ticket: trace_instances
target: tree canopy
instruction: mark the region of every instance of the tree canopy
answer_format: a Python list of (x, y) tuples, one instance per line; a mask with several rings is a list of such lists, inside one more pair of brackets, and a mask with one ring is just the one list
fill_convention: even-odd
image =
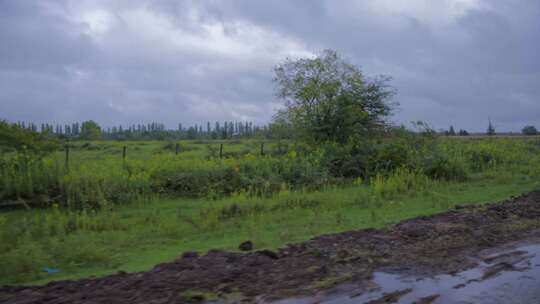
[(527, 126), (525, 126), (522, 130), (522, 134), (525, 135), (537, 135), (538, 133), (538, 131), (536, 127), (531, 125)]
[(91, 140), (96, 140), (101, 138), (101, 127), (95, 122), (91, 120), (87, 121), (84, 121), (81, 125), (81, 137), (82, 139)]
[(320, 142), (330, 141), (342, 143), (347, 143), (350, 139), (368, 135), (386, 125), (386, 120), (391, 114), (394, 104), (389, 103), (394, 91), (387, 85), (390, 78), (381, 76), (369, 79), (364, 76), (359, 68), (339, 56), (336, 51), (326, 50), (313, 58), (287, 59), (275, 67), (275, 80), (277, 96), (285, 101), (285, 108), (276, 115), (274, 122), (285, 121), (290, 125), (297, 135), (309, 141)]
[(488, 127), (486, 133), (486, 134), (490, 136), (496, 135), (495, 134), (495, 128), (492, 123), (490, 119), (489, 121)]
[(456, 133), (453, 126), (451, 125), (449, 129), (448, 134), (450, 136), (455, 136), (456, 134)]

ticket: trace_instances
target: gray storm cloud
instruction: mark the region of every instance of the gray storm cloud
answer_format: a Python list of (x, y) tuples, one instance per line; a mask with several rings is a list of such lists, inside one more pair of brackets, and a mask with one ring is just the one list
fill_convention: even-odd
[(268, 122), (281, 103), (273, 95), (272, 67), (286, 57), (309, 56), (325, 48), (335, 49), (370, 75), (384, 74), (392, 76), (400, 107), (393, 119), (399, 124), (422, 119), (437, 128), (446, 128), (450, 125), (475, 131), (484, 131), (489, 116), (499, 130), (518, 130), (526, 124), (540, 125), (540, 54), (540, 5), (539, 1), (455, 0), (368, 1), (101, 1), (27, 1), (8, 0), (0, 2), (0, 116), (9, 120), (64, 122), (94, 119), (105, 125), (160, 121), (173, 128), (179, 121), (187, 124), (218, 120), (250, 120), (260, 123)]

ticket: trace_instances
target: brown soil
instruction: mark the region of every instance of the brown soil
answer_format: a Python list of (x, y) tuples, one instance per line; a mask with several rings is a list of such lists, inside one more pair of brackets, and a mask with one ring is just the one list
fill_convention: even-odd
[[(379, 270), (429, 275), (447, 273), (455, 273), (476, 265), (473, 259), (480, 250), (525, 237), (533, 230), (540, 227), (540, 190), (499, 203), (480, 206), (460, 207), (441, 214), (408, 220), (384, 229), (369, 229), (335, 234), (323, 235), (302, 243), (289, 245), (274, 252), (269, 250), (246, 253), (240, 253), (212, 250), (202, 256), (188, 252), (175, 261), (158, 265), (148, 272), (132, 273), (119, 273), (101, 278), (52, 282), (43, 286), (20, 287), (10, 286), (0, 287), (0, 303), (189, 303), (209, 301), (219, 299), (225, 302), (252, 302), (312, 293), (345, 282), (353, 282), (369, 289), (369, 281), (374, 271)], [(502, 266), (495, 263), (494, 270)]]

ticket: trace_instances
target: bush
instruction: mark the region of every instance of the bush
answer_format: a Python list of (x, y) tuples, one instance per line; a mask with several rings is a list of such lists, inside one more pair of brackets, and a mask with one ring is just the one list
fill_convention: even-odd
[(525, 126), (522, 130), (522, 134), (525, 135), (537, 135), (538, 133), (538, 131), (535, 126)]
[(326, 171), (329, 177), (353, 179), (358, 177), (365, 178), (370, 175), (370, 156), (372, 155), (373, 151), (372, 145), (366, 144), (359, 145), (351, 144), (342, 146), (334, 144), (326, 144), (319, 147), (318, 151), (319, 163)]
[(59, 145), (58, 141), (50, 137), (48, 133), (40, 133), (27, 129), (21, 127), (16, 124), (11, 124), (0, 119), (0, 148), (13, 151), (24, 154), (31, 154), (40, 158), (58, 149)]
[(467, 179), (468, 175), (465, 163), (461, 160), (456, 158), (452, 158), (446, 155), (439, 153), (435, 153), (424, 158), (423, 171), (427, 176), (433, 179), (438, 180), (460, 181), (464, 181)]
[(411, 146), (405, 140), (398, 138), (384, 141), (375, 147), (376, 149), (370, 158), (371, 172), (387, 174), (401, 167), (410, 167), (410, 153), (412, 150)]
[(219, 197), (224, 196), (245, 188), (244, 182), (238, 171), (231, 167), (220, 167), (216, 166), (202, 167), (185, 169), (179, 168), (163, 168), (153, 173), (152, 178), (153, 187), (155, 191), (174, 193), (180, 195), (194, 197), (203, 197), (212, 194)]

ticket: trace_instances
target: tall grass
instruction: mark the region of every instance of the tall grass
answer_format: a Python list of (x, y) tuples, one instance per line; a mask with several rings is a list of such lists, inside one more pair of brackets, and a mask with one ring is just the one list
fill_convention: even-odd
[[(131, 149), (127, 161), (121, 161), (119, 145), (107, 144), (95, 144), (81, 145), (72, 152), (72, 164), (66, 169), (61, 153), (40, 159), (24, 153), (4, 155), (0, 160), (0, 203), (8, 201), (24, 201), (30, 204), (55, 203), (77, 209), (96, 209), (101, 207), (147, 200), (161, 195), (218, 199), (242, 192), (249, 196), (262, 197), (271, 197), (276, 193), (285, 189), (321, 189), (330, 185), (351, 183), (357, 177), (377, 185), (382, 195), (390, 195), (386, 185), (399, 182), (399, 178), (412, 177), (407, 183), (416, 183), (416, 179), (426, 177), (432, 180), (465, 181), (472, 174), (503, 167), (519, 167), (531, 174), (537, 174), (535, 170), (540, 146), (536, 142), (520, 139), (467, 140), (443, 139), (423, 140), (399, 137), (366, 144), (365, 148), (345, 150), (328, 144), (309, 151), (300, 146), (285, 153), (260, 155), (253, 143), (237, 144), (233, 151), (248, 151), (221, 158), (206, 154), (204, 147), (209, 144), (184, 144), (185, 153), (197, 152), (189, 157), (163, 148), (163, 144), (154, 143), (153, 148), (139, 144)], [(400, 177), (386, 178), (394, 173)], [(144, 153), (145, 159), (136, 156)], [(110, 150), (116, 153), (104, 153)], [(144, 150), (138, 151), (136, 146)]]
[(432, 181), (424, 173), (404, 168), (399, 168), (388, 176), (384, 176), (378, 173), (371, 181), (371, 185), (374, 196), (383, 199), (393, 198), (403, 193), (407, 193), (411, 191), (418, 192), (423, 191), (431, 185)]

